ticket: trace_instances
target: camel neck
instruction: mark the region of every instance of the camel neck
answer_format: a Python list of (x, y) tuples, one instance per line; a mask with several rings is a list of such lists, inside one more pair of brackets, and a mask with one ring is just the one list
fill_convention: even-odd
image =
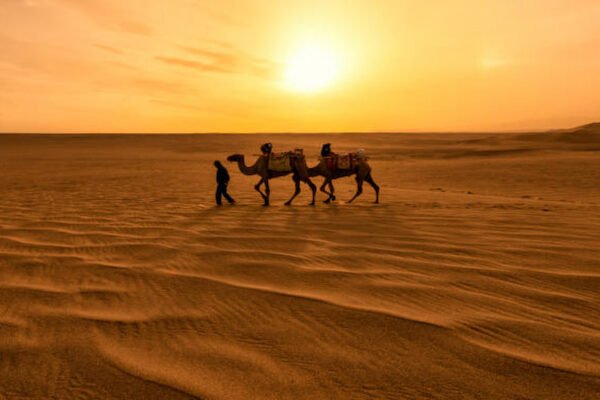
[(245, 175), (256, 175), (258, 172), (258, 167), (257, 167), (261, 157), (259, 157), (253, 165), (247, 166), (245, 163), (245, 157), (243, 156), (242, 155), (238, 161), (238, 166), (241, 172)]

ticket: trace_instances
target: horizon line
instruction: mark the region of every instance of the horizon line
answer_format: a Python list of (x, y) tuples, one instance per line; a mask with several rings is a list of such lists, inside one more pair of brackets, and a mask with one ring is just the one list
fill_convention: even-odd
[(405, 134), (489, 134), (516, 133), (533, 133), (552, 132), (569, 130), (582, 129), (594, 125), (600, 125), (600, 122), (589, 122), (587, 123), (575, 126), (556, 128), (531, 128), (499, 130), (440, 130), (374, 130), (352, 131), (270, 131), (238, 132), (233, 131), (227, 132), (212, 131), (206, 132), (8, 132), (0, 132), (0, 135), (269, 135), (273, 134), (275, 135), (288, 134), (292, 135), (309, 134)]
[(338, 135), (349, 134), (474, 134), (479, 133), (483, 134), (502, 133), (534, 133), (549, 132), (567, 129), (575, 129), (582, 126), (572, 128), (549, 128), (502, 130), (450, 130), (446, 131), (438, 130), (408, 130), (404, 131), (400, 130), (345, 131), (268, 131), (246, 132), (220, 132), (216, 131), (212, 132), (0, 132), (0, 135), (273, 135), (280, 135), (284, 134), (295, 135), (307, 134), (305, 135), (331, 134)]

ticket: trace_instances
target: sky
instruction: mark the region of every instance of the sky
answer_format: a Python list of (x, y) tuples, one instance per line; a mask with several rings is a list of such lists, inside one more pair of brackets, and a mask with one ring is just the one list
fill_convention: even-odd
[(569, 127), (600, 120), (600, 1), (596, 0), (374, 0), (370, 1), (222, 0), (0, 0), (0, 132), (56, 132), (75, 133), (110, 132), (275, 132), (402, 131), (486, 131), (544, 129)]

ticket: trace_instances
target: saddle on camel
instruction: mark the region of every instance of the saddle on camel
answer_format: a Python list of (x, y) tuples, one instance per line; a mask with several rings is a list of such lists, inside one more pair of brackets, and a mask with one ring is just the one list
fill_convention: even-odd
[(326, 160), (327, 168), (331, 170), (339, 169), (340, 170), (353, 170), (360, 160), (366, 160), (363, 149), (359, 149), (354, 153), (342, 153), (338, 154), (331, 151), (331, 144), (328, 143), (323, 145), (321, 152), (321, 159)]
[(297, 160), (303, 160), (304, 156), (303, 149), (294, 149), (293, 151), (281, 152), (276, 153), (272, 152), (272, 147), (271, 143), (267, 143), (261, 146), (261, 150), (263, 154), (263, 156), (267, 158), (268, 162), (268, 169), (272, 171), (279, 172), (291, 172), (293, 169), (292, 163)]

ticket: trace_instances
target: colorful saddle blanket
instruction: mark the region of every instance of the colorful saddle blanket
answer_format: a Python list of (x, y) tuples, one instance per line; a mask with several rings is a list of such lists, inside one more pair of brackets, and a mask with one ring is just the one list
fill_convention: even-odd
[(359, 149), (353, 153), (345, 153), (339, 154), (331, 153), (331, 155), (320, 158), (326, 160), (326, 164), (328, 169), (332, 170), (336, 169), (345, 170), (350, 170), (354, 168), (360, 160), (367, 160), (365, 153), (363, 149)]
[(327, 168), (331, 170), (335, 169), (335, 156), (327, 156), (323, 158), (325, 159), (327, 164)]
[(354, 154), (352, 153), (348, 153), (346, 154), (337, 154), (336, 157), (336, 167), (341, 170), (348, 170), (352, 169), (355, 164), (356, 158)]

